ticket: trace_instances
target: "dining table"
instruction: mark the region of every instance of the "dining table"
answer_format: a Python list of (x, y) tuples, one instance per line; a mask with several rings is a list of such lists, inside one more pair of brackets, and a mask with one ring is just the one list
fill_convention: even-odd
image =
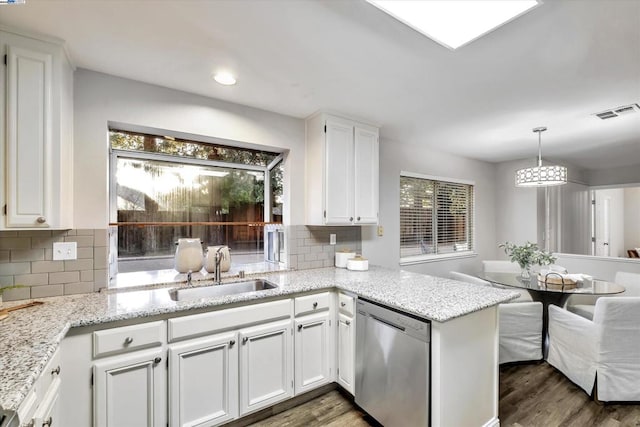
[(564, 307), (568, 299), (573, 295), (585, 295), (598, 296), (618, 294), (625, 291), (624, 286), (615, 283), (597, 279), (586, 279), (573, 283), (559, 284), (542, 281), (535, 275), (528, 279), (522, 278), (520, 274), (516, 273), (496, 272), (482, 272), (476, 276), (487, 281), (496, 286), (514, 288), (525, 289), (530, 295), (533, 301), (539, 301), (543, 304), (542, 351), (546, 360), (548, 345), (548, 305), (555, 305)]

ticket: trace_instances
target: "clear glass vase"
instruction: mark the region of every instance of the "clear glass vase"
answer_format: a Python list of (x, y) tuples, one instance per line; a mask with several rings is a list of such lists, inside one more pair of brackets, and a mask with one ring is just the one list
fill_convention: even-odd
[(522, 280), (530, 280), (531, 276), (531, 271), (530, 273), (531, 266), (527, 265), (523, 266), (521, 266), (521, 274), (520, 276)]

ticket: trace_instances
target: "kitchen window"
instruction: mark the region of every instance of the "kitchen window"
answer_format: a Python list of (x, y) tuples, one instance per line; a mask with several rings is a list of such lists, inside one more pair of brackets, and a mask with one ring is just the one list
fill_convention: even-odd
[(474, 254), (474, 182), (428, 176), (402, 171), (400, 178), (400, 264), (408, 264), (461, 256), (470, 256)]
[[(283, 154), (279, 153), (118, 130), (109, 131), (111, 149), (110, 184), (110, 222), (117, 227), (117, 272), (154, 271), (173, 268), (173, 258), (177, 239), (185, 237), (200, 238), (204, 245), (226, 245), (231, 248), (233, 264), (264, 262), (264, 225), (282, 223), (282, 200)], [(112, 252), (116, 245), (112, 242)]]

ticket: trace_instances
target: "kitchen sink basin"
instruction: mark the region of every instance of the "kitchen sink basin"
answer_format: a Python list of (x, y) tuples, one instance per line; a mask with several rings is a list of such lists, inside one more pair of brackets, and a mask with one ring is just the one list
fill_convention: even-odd
[(274, 289), (279, 286), (263, 279), (253, 279), (239, 282), (227, 283), (228, 284), (206, 286), (190, 288), (185, 288), (171, 289), (169, 292), (171, 298), (175, 301), (179, 301), (224, 296), (250, 292)]

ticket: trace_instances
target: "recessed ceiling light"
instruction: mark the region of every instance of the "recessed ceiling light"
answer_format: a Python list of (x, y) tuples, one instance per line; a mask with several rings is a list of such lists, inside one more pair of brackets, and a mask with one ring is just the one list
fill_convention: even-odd
[(406, 0), (366, 0), (371, 4), (419, 32), (448, 48), (454, 50), (488, 33), (523, 14), (541, 3), (537, 0), (513, 0), (509, 1), (501, 0), (430, 0), (426, 1)]
[(219, 73), (215, 73), (213, 77), (215, 81), (223, 85), (232, 85), (236, 84), (236, 78), (231, 74), (227, 72), (217, 72)]

